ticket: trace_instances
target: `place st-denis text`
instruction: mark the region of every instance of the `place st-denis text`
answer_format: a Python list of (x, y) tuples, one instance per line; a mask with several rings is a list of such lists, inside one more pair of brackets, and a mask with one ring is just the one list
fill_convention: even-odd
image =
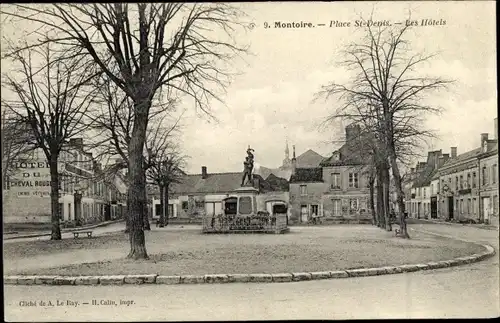
[(442, 19), (433, 19), (425, 18), (427, 19), (408, 20), (393, 22), (386, 20), (360, 20), (350, 21), (332, 20), (327, 24), (315, 24), (311, 22), (301, 21), (288, 22), (286, 21), (274, 21), (273, 25), (264, 21), (264, 28), (268, 29), (273, 27), (277, 29), (296, 29), (313, 28), (317, 26), (322, 27), (327, 26), (332, 28), (353, 27), (386, 27), (396, 25), (404, 25), (408, 27), (419, 26), (442, 26), (446, 25), (446, 20)]

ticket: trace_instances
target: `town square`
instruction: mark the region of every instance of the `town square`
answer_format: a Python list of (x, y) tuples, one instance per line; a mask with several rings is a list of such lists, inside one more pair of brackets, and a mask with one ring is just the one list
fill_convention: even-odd
[(499, 194), (497, 93), (494, 2), (336, 2), (41, 4), (2, 4), (2, 86), (1, 107), (4, 321), (194, 321), (467, 318), (493, 318), (499, 316)]

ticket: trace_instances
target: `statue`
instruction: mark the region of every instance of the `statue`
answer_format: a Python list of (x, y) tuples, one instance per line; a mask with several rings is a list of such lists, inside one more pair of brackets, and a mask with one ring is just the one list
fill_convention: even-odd
[(253, 152), (255, 151), (249, 147), (251, 146), (248, 146), (247, 151), (246, 150), (247, 155), (243, 164), (244, 164), (244, 171), (241, 186), (245, 186), (245, 180), (248, 176), (248, 182), (252, 184), (252, 174), (254, 163), (254, 157)]

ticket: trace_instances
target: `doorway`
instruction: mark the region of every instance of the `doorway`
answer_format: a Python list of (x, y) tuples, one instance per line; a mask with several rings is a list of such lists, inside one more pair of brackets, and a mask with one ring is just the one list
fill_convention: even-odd
[(448, 201), (448, 210), (449, 220), (455, 219), (454, 218), (454, 201), (453, 197), (447, 197)]
[(308, 210), (307, 205), (301, 205), (301, 222), (303, 223), (307, 223), (308, 221)]
[(483, 220), (485, 224), (489, 224), (490, 216), (490, 212), (489, 214), (490, 208), (490, 203), (489, 205), (490, 200), (489, 197), (484, 197), (483, 199), (482, 197), (483, 213)]
[(431, 205), (430, 203), (431, 211), (431, 219), (436, 219), (437, 217), (437, 197), (432, 197), (431, 200)]

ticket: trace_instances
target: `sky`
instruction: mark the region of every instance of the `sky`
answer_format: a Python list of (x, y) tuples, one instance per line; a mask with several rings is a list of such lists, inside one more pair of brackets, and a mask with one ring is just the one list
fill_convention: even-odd
[[(256, 166), (279, 167), (284, 157), (285, 140), (296, 147), (297, 156), (310, 148), (326, 157), (339, 147), (344, 130), (340, 124), (335, 127), (319, 127), (325, 119), (339, 103), (335, 101), (313, 101), (314, 95), (322, 86), (334, 81), (343, 83), (349, 74), (335, 62), (342, 58), (339, 54), (345, 45), (363, 37), (364, 29), (352, 26), (355, 20), (372, 16), (374, 20), (388, 20), (392, 22), (404, 22), (411, 15), (411, 20), (432, 19), (446, 21), (445, 25), (412, 27), (407, 36), (415, 52), (436, 53), (436, 57), (421, 69), (425, 72), (455, 81), (448, 90), (429, 97), (429, 103), (443, 108), (444, 112), (438, 116), (428, 116), (426, 126), (436, 131), (438, 139), (432, 141), (428, 149), (441, 149), (448, 154), (451, 146), (457, 146), (459, 154), (480, 146), (480, 133), (488, 133), (493, 136), (493, 121), (497, 114), (496, 71), (495, 4), (487, 1), (439, 2), (398, 2), (329, 2), (246, 3), (240, 4), (254, 27), (234, 36), (249, 47), (251, 54), (232, 62), (233, 69), (239, 72), (223, 96), (224, 104), (212, 102), (211, 111), (218, 121), (200, 115), (187, 101), (180, 109), (185, 110), (183, 122), (182, 146), (185, 154), (190, 156), (187, 169), (188, 173), (200, 173), (202, 166), (206, 166), (209, 172), (242, 172), (246, 148), (249, 144), (255, 151)], [(264, 22), (273, 25), (275, 21), (288, 22), (308, 22), (327, 25), (308, 29), (284, 29), (264, 28)], [(328, 28), (331, 20), (351, 22), (351, 27)], [(2, 26), (4, 35), (8, 27)]]

